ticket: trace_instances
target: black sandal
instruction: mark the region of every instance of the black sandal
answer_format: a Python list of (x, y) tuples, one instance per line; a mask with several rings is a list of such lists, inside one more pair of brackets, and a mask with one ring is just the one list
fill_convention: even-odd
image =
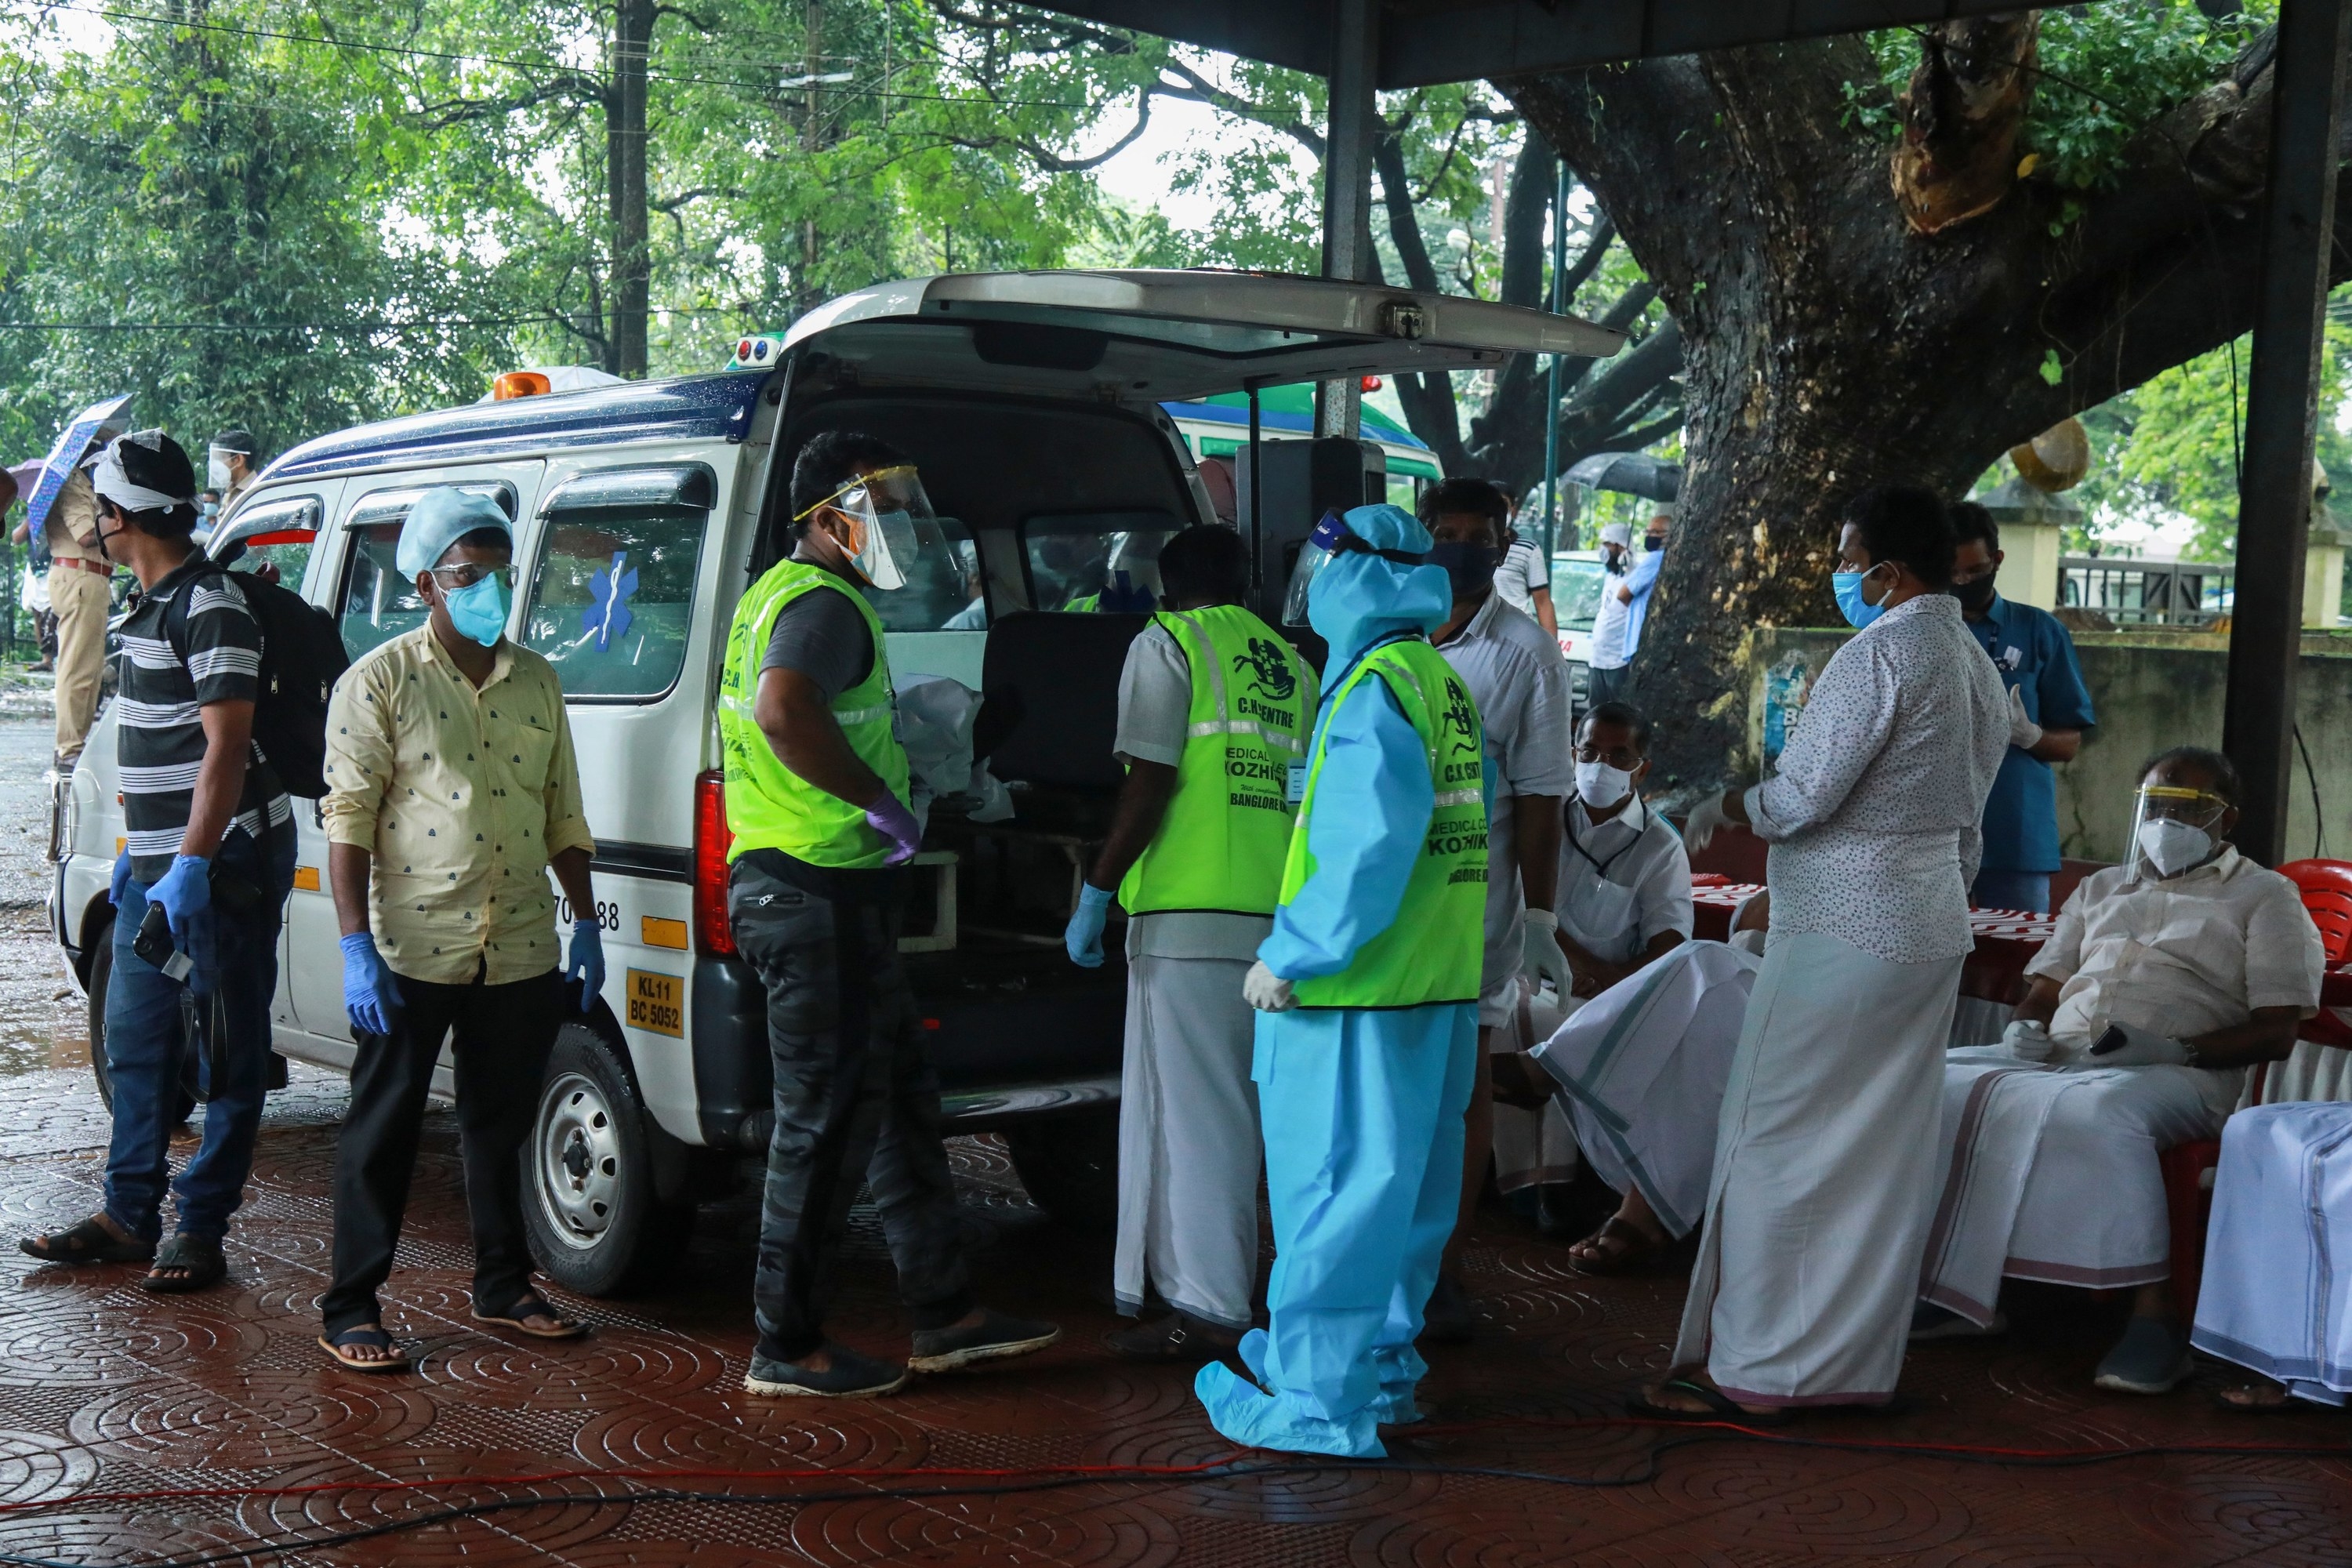
[(1759, 1414), (1747, 1409), (1719, 1389), (1683, 1377), (1673, 1377), (1660, 1384), (1661, 1392), (1683, 1393), (1697, 1399), (1707, 1407), (1705, 1411), (1691, 1411), (1653, 1403), (1638, 1394), (1628, 1398), (1625, 1407), (1630, 1415), (1647, 1420), (1688, 1424), (1729, 1424), (1758, 1427), (1771, 1427), (1786, 1425), (1791, 1417), (1783, 1410), (1770, 1410)]
[[(148, 1275), (141, 1281), (142, 1288), (152, 1293), (188, 1293), (211, 1288), (226, 1279), (227, 1268), (220, 1242), (177, 1234), (156, 1251)], [(163, 1269), (184, 1269), (184, 1274), (175, 1278), (162, 1277)]]
[[(555, 1341), (577, 1339), (587, 1332), (587, 1323), (564, 1318), (534, 1291), (520, 1299), (502, 1313), (486, 1313), (477, 1309), (469, 1309), (469, 1315), (475, 1321), (510, 1329), (534, 1338)], [(558, 1325), (552, 1329), (532, 1328), (524, 1320), (535, 1316), (543, 1316)]]
[(19, 1239), (20, 1252), (45, 1262), (75, 1265), (88, 1263), (148, 1263), (156, 1251), (152, 1243), (122, 1240), (95, 1215), (67, 1230)]
[[(404, 1372), (410, 1368), (412, 1362), (406, 1352), (399, 1352), (392, 1337), (379, 1325), (362, 1325), (317, 1337), (317, 1342), (337, 1363), (349, 1370), (363, 1373)], [(373, 1359), (353, 1357), (347, 1353), (347, 1348), (356, 1345), (396, 1351), (393, 1356)]]

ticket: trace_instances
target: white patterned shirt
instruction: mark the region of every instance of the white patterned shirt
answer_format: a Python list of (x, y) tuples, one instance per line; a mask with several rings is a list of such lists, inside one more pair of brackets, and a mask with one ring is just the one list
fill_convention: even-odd
[(1767, 879), (1773, 897), (1769, 942), (1808, 932), (1832, 935), (1891, 963), (1922, 963), (1966, 955), (1972, 948), (1967, 893), (1980, 861), (1982, 809), (2009, 742), (2009, 717), (2000, 677), (1947, 594), (1924, 594), (1890, 610), (1839, 648), (1816, 679), (1774, 776), (1746, 792), (1746, 805), (1756, 833), (1770, 845)]

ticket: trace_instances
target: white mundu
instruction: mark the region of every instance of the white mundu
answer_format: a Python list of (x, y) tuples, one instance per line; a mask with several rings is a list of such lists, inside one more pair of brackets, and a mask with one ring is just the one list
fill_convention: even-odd
[(1567, 1102), (1575, 1139), (1599, 1176), (1616, 1191), (1638, 1190), (1669, 1237), (1680, 1237), (1695, 1227), (1706, 1204), (1714, 1156), (1719, 1110), (1760, 958), (1723, 943), (1702, 941), (1684, 943), (1583, 1005), (1534, 1052), (1564, 1091), (1552, 1103)]
[(2352, 1104), (2311, 1102), (2263, 1106), (2240, 1112), (2225, 1127), (2192, 1343), (2198, 1350), (2241, 1364), (2284, 1384), (2292, 1395), (2316, 1403), (2342, 1406), (2352, 1389), (2352, 1279), (2342, 1260), (2352, 1258)]
[[(1571, 795), (1566, 804), (1555, 911), (1564, 932), (1599, 957), (1618, 963), (1630, 963), (1663, 933), (1690, 937), (1695, 921), (1688, 857), (1678, 835), (1635, 795), (1614, 816), (1595, 824), (1580, 798)], [(1506, 1194), (1537, 1183), (1567, 1182), (1574, 1177), (1580, 1144), (1589, 1152), (1593, 1146), (1572, 1129), (1570, 1111), (1556, 1099), (1539, 1110), (1497, 1103), (1494, 1109), (1494, 1149), (1497, 1187)], [(1522, 980), (1522, 1004), (1491, 1043), (1496, 1051), (1528, 1049), (1551, 1033), (1530, 1017)], [(1595, 1153), (1595, 1169), (1622, 1191), (1624, 1185), (1609, 1175), (1617, 1166), (1612, 1157)], [(1571, 996), (1557, 1006), (1574, 1016), (1586, 1003)], [(1711, 1144), (1714, 1121), (1710, 1106), (1705, 1134)]]
[(2051, 1032), (2062, 1053), (2053, 1065), (2021, 1063), (2002, 1046), (1956, 1050), (1947, 1059), (1942, 1125), (1946, 1175), (1923, 1265), (1923, 1299), (1979, 1323), (1990, 1323), (2003, 1276), (2102, 1289), (2152, 1283), (2170, 1275), (2168, 1213), (2158, 1157), (2162, 1149), (2215, 1134), (2241, 1098), (2245, 1072), (2166, 1065), (2095, 1068), (2086, 1049), (2111, 1023), (2183, 1039), (2245, 1022), (2257, 1008), (2316, 1008), (2325, 957), (2320, 939), (2292, 881), (2223, 847), (2215, 860), (2174, 877), (2134, 879), (2127, 868), (2108, 868), (2085, 879), (2062, 910), (2053, 935), (2024, 973), (2061, 984)]

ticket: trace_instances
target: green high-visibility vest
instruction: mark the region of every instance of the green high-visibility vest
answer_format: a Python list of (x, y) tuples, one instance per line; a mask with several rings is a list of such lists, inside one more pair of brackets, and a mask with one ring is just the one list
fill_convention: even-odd
[(754, 848), (774, 848), (815, 866), (866, 869), (883, 866), (892, 844), (866, 821), (865, 810), (811, 784), (784, 765), (754, 720), (753, 702), (765, 653), (779, 615), (792, 603), (813, 590), (838, 591), (856, 607), (871, 637), (874, 661), (866, 679), (840, 694), (832, 706), (833, 716), (856, 755), (903, 802), (907, 796), (909, 764), (894, 731), (895, 709), (882, 626), (866, 599), (852, 585), (819, 566), (788, 558), (768, 571), (740, 599), (730, 628), (718, 709), (729, 826), (733, 835), (730, 861)]
[(1220, 605), (1189, 611), (1159, 613), (1154, 618), (1182, 647), (1190, 667), (1191, 698), (1174, 795), (1158, 832), (1119, 884), (1119, 901), (1130, 915), (1180, 910), (1270, 915), (1276, 904), (1296, 808), (1287, 790), (1292, 765), (1304, 763), (1315, 703), (1315, 676), (1286, 643), (1256, 616), (1240, 606)]
[(1315, 871), (1308, 839), (1326, 751), (1328, 718), (1356, 686), (1373, 678), (1383, 682), (1424, 745), (1435, 795), (1432, 815), (1396, 918), (1387, 930), (1358, 951), (1347, 968), (1334, 974), (1298, 980), (1292, 990), (1299, 1006), (1313, 1008), (1398, 1008), (1444, 1003), (1475, 1003), (1480, 990), (1487, 875), (1487, 822), (1483, 790), (1483, 728), (1475, 703), (1449, 663), (1425, 640), (1416, 637), (1382, 644), (1365, 656), (1325, 701), (1313, 742), (1306, 795), (1292, 837), (1279, 899), (1286, 906)]

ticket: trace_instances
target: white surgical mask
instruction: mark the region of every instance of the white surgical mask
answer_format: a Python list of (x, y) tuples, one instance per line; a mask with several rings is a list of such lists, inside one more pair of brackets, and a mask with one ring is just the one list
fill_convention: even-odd
[(1590, 807), (1598, 809), (1612, 806), (1623, 800), (1631, 791), (1633, 776), (1632, 773), (1598, 762), (1580, 762), (1576, 764), (1576, 784), (1579, 796)]
[(2197, 866), (2211, 855), (2215, 842), (2205, 829), (2186, 822), (2167, 818), (2158, 818), (2142, 823), (2137, 835), (2139, 848), (2160, 875), (2168, 878)]
[(227, 458), (216, 452), (208, 455), (207, 470), (207, 487), (215, 489), (226, 489), (230, 483), (230, 470)]

